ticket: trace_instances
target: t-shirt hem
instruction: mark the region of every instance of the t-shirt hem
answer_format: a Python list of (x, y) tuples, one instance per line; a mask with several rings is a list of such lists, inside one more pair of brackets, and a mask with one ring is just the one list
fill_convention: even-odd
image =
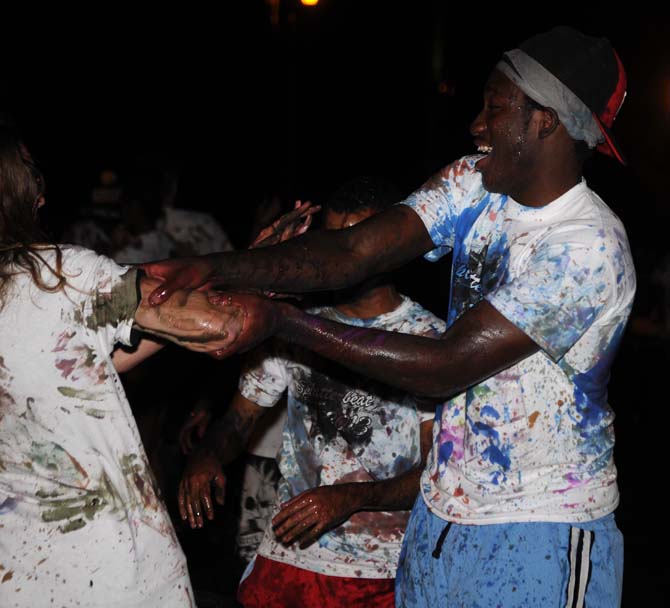
[(575, 524), (591, 522), (601, 518), (615, 511), (619, 504), (619, 495), (611, 505), (604, 506), (597, 510), (591, 510), (577, 512), (573, 511), (569, 514), (528, 512), (509, 513), (494, 515), (472, 516), (447, 514), (438, 509), (427, 497), (422, 488), (422, 497), (430, 512), (441, 519), (450, 522), (465, 525), (482, 525), (533, 522), (556, 523), (568, 523)]
[[(343, 565), (339, 564), (330, 570), (323, 568), (317, 566), (315, 562), (306, 563), (301, 559), (291, 559), (295, 554), (288, 554), (288, 559), (287, 556), (280, 557), (265, 550), (261, 546), (257, 552), (257, 554), (267, 559), (288, 565), (308, 571), (324, 575), (343, 578), (366, 579), (390, 579), (395, 578), (396, 565), (392, 568), (386, 568), (382, 574), (377, 569), (355, 563)], [(333, 562), (328, 562), (329, 566), (333, 567)], [(337, 570), (336, 574), (333, 570)]]

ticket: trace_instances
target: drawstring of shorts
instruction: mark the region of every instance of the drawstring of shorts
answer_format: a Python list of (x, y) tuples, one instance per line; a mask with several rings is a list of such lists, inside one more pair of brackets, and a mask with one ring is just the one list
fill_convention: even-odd
[(436, 543), (435, 548), (432, 553), (432, 557), (436, 559), (440, 558), (442, 547), (446, 538), (452, 522), (448, 522), (440, 534)]

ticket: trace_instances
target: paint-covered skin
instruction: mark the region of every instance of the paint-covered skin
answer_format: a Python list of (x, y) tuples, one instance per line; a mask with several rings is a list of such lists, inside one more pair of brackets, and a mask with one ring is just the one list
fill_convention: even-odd
[[(274, 405), (288, 388), (288, 418), (278, 459), (282, 478), (279, 485), (278, 502), (283, 503), (309, 489), (332, 484), (390, 479), (416, 466), (420, 461), (419, 418), (432, 418), (432, 410), (418, 414), (415, 400), (401, 391), (360, 376), (300, 349), (277, 345), (271, 352), (259, 351), (240, 381), (240, 392), (249, 400), (266, 407)], [(384, 512), (357, 512), (343, 524), (320, 537), (319, 541), (305, 549), (280, 544), (268, 528), (258, 553), (266, 557), (327, 575), (370, 578), (390, 578), (394, 576), (402, 536), (408, 515), (406, 511)], [(349, 318), (331, 308), (313, 311), (323, 317), (358, 327), (374, 327), (396, 332), (437, 337), (445, 330), (445, 323), (404, 297), (403, 302), (393, 311), (368, 320)]]
[(130, 408), (110, 357), (115, 342), (128, 343), (137, 301), (135, 279), (125, 279), (126, 269), (86, 249), (63, 247), (63, 267), (70, 285), (65, 291), (50, 293), (37, 289), (29, 276), (20, 273), (13, 282), (0, 319), (1, 348), (0, 366), (0, 567), (13, 575), (0, 586), (0, 606), (35, 606), (38, 597), (47, 605), (193, 606), (185, 560), (166, 510), (156, 488)]
[(613, 413), (607, 402), (607, 375), (633, 303), (635, 276), (627, 238), (619, 220), (583, 181), (543, 208), (524, 207), (507, 196), (486, 192), (474, 167), (479, 156), (459, 160), (442, 171), (405, 201), (422, 219), (436, 247), (426, 258), (436, 259), (453, 249), (452, 289), (448, 319), (449, 325), (483, 299), (534, 341), (542, 350), (462, 393), (438, 408), (434, 431), (435, 442), (422, 481), (422, 492), (431, 509), (452, 520), (476, 524), (516, 521), (589, 521), (611, 512), (619, 501), (613, 457)]

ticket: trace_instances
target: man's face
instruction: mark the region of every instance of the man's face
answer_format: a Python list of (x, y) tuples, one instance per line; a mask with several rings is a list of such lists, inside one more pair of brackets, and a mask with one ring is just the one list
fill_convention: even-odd
[(484, 107), (471, 125), (471, 132), (479, 151), (487, 155), (476, 163), (476, 169), (481, 173), (484, 187), (491, 192), (507, 194), (516, 199), (522, 198), (528, 187), (533, 181), (537, 158), (534, 152), (537, 139), (534, 128), (538, 112), (527, 109), (525, 94), (498, 70), (494, 70), (488, 80), (484, 92)]

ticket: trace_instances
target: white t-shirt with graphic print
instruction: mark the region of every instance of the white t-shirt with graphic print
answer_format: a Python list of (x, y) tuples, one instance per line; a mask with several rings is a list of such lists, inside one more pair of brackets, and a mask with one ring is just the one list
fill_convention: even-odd
[[(70, 287), (51, 293), (40, 290), (25, 271), (13, 278), (0, 313), (0, 601), (1, 607), (72, 606), (164, 607), (194, 605), (185, 560), (163, 502), (158, 495), (137, 428), (110, 356), (115, 343), (128, 344), (137, 299), (135, 280), (122, 280), (127, 269), (82, 247), (63, 247), (63, 269)], [(46, 261), (55, 266), (54, 252), (42, 252)], [(42, 273), (47, 284), (55, 283), (46, 268)]]
[[(403, 392), (354, 373), (304, 350), (276, 343), (272, 348), (257, 351), (240, 381), (240, 391), (244, 397), (263, 407), (272, 407), (288, 388), (288, 417), (283, 433), (283, 443), (278, 455), (278, 463), (282, 476), (278, 489), (278, 501), (282, 503), (308, 489), (339, 483), (374, 481), (392, 478), (416, 466), (420, 461), (419, 422), (433, 417), (435, 408), (427, 404), (422, 412), (417, 412), (417, 400)], [(267, 529), (258, 553), (264, 557), (325, 575), (368, 578), (394, 578), (403, 535), (409, 513), (405, 511), (381, 512), (358, 512), (304, 550), (295, 545), (287, 547), (277, 542), (271, 529)], [(405, 297), (394, 311), (366, 320), (348, 317), (331, 308), (315, 309), (312, 313), (345, 324), (437, 338), (443, 334), (446, 323)]]
[(422, 481), (422, 492), (431, 511), (447, 520), (470, 524), (534, 521), (581, 522), (596, 519), (613, 511), (619, 502), (613, 454), (613, 413), (607, 402), (608, 373), (632, 306), (636, 282), (628, 240), (620, 220), (583, 181), (541, 209), (522, 206), (508, 196), (486, 192), (474, 165), (480, 157), (471, 155), (451, 164), (405, 201), (423, 221), (437, 249), (426, 255), (431, 260), (453, 250), (452, 284), (448, 325), (483, 298), (539, 345), (542, 350), (448, 401), (436, 411), (433, 448)]

